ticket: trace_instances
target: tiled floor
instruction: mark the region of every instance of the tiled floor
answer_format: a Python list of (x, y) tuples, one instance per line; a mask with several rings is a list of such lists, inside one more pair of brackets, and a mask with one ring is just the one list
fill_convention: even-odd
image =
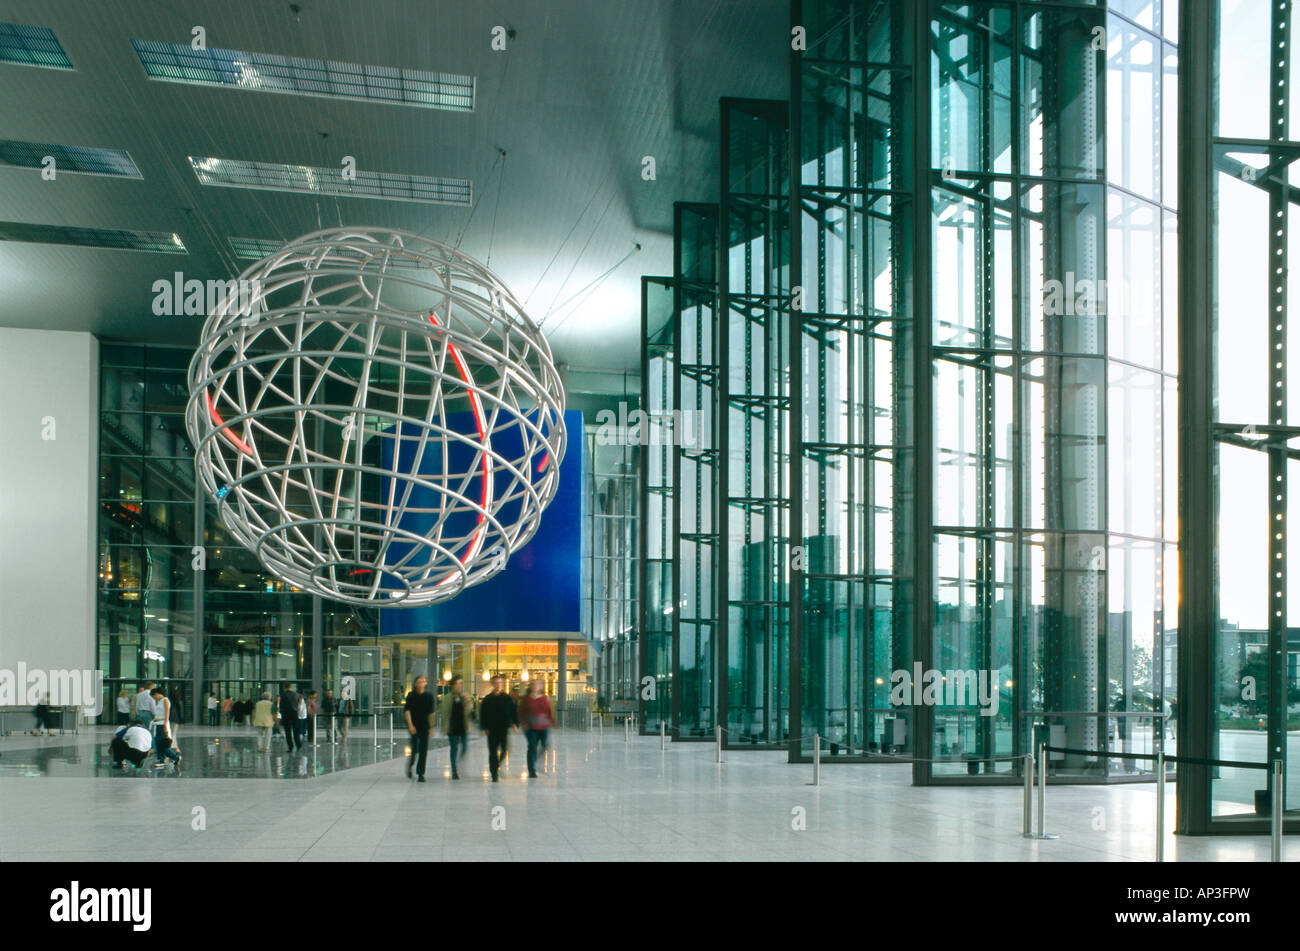
[[(246, 755), (252, 734), (191, 728), (181, 733), (182, 775), (151, 771), (122, 775), (98, 764), (108, 732), (49, 738), (11, 737), (0, 742), (0, 860), (126, 860), (148, 856), (177, 860), (388, 860), (419, 859), (582, 860), (863, 860), (1150, 861), (1154, 854), (1154, 785), (1049, 787), (1046, 825), (1061, 838), (1042, 842), (1021, 839), (1022, 794), (1019, 788), (915, 788), (907, 766), (824, 766), (821, 787), (810, 787), (811, 767), (788, 765), (782, 753), (733, 751), (719, 767), (708, 744), (672, 744), (661, 753), (658, 739), (556, 732), (544, 775), (535, 780), (523, 779), (524, 742), (512, 737), (511, 760), (500, 784), (487, 783), (484, 743), (472, 741), (462, 781), (450, 781), (446, 748), (432, 752), (429, 782), (415, 785), (404, 777), (403, 764), (355, 733), (346, 751), (323, 745), (307, 757), (288, 758), (279, 744), (271, 754)], [(1166, 860), (1266, 861), (1269, 843), (1265, 837), (1177, 837), (1167, 835)], [(1300, 861), (1300, 843), (1291, 838), (1285, 857)], [(211, 758), (207, 752), (219, 735), (226, 749)], [(1171, 827), (1174, 807), (1171, 783), (1167, 811)]]

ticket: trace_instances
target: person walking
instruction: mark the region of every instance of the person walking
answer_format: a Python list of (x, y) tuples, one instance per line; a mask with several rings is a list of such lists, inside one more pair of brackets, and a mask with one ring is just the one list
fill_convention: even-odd
[(287, 684), (279, 697), (279, 721), (285, 735), (289, 753), (293, 752), (295, 748), (299, 710), (301, 699), (295, 688), (296, 684)]
[(219, 702), (214, 694), (208, 694), (206, 702), (208, 721), (209, 726), (214, 727), (218, 726), (218, 714)]
[(345, 696), (339, 702), (336, 716), (336, 720), (340, 730), (342, 742), (347, 743), (351, 718), (355, 715), (356, 709), (355, 700), (349, 696)]
[(507, 753), (508, 732), (512, 729), (518, 733), (518, 711), (513, 698), (505, 689), (505, 678), (499, 675), (492, 679), (492, 691), (480, 703), (479, 715), (480, 725), (487, 738), (489, 768), (492, 783), (499, 781), (499, 768)]
[(302, 750), (305, 745), (308, 723), (308, 711), (306, 699), (302, 694), (299, 694), (298, 709), (298, 719), (296, 725), (296, 737), (298, 749)]
[(529, 693), (520, 702), (519, 717), (526, 732), (527, 748), (527, 768), (529, 778), (537, 778), (536, 765), (537, 750), (539, 745), (544, 752), (549, 744), (549, 730), (555, 721), (549, 699), (544, 692), (544, 685), (542, 679), (533, 679)]
[(326, 727), (331, 743), (337, 742), (337, 727), (334, 721), (338, 708), (338, 703), (334, 698), (332, 689), (327, 689), (326, 694), (320, 704), (320, 712), (326, 719)]
[(271, 736), (276, 724), (275, 708), (271, 700), (271, 693), (265, 692), (255, 706), (253, 714), (253, 725), (258, 731), (258, 738), (259, 744), (257, 748), (259, 752), (269, 752)]
[(155, 769), (166, 766), (164, 759), (168, 759), (178, 767), (181, 757), (176, 748), (170, 726), (172, 709), (171, 702), (161, 686), (154, 686), (152, 693), (155, 710), (155, 718), (153, 724), (154, 747), (156, 755)]
[(233, 708), (234, 704), (231, 697), (228, 695), (221, 701), (221, 712), (224, 725), (228, 728), (233, 725)]
[(154, 699), (152, 694), (155, 684), (151, 682), (147, 682), (139, 687), (134, 703), (134, 719), (147, 729), (151, 730), (155, 717)]
[(118, 727), (129, 725), (132, 706), (131, 701), (126, 690), (121, 690), (116, 700), (116, 719)]
[(314, 745), (316, 741), (316, 720), (320, 710), (320, 706), (317, 690), (312, 690), (307, 694), (306, 704), (307, 726), (307, 735), (308, 741)]
[(439, 709), (438, 718), (449, 740), (451, 775), (452, 780), (458, 780), (458, 758), (466, 753), (470, 721), (473, 719), (473, 698), (464, 690), (462, 678), (456, 677), (451, 683), (449, 691), (442, 698)]
[(33, 708), (33, 714), (35, 718), (35, 728), (31, 731), (33, 735), (52, 734), (52, 730), (48, 727), (51, 721), (48, 692), (44, 698), (38, 701)]
[(433, 695), (427, 691), (428, 677), (421, 675), (416, 678), (412, 689), (405, 698), (404, 716), (408, 730), (411, 735), (411, 752), (406, 767), (406, 776), (411, 779), (413, 766), (419, 782), (425, 782), (425, 774), (429, 740), (433, 733), (434, 727), (433, 717), (435, 705)]

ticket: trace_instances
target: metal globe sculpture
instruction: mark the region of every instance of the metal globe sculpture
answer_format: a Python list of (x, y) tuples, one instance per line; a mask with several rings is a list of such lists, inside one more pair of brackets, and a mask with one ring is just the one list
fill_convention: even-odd
[(484, 265), (453, 249), (419, 236), (383, 229), (337, 228), (302, 236), (245, 270), (239, 284), (207, 319), (188, 373), (187, 429), (196, 449), (196, 473), (230, 534), (256, 555), (268, 572), (296, 588), (355, 605), (414, 606), (441, 602), (501, 571), (510, 555), (531, 538), (556, 490), (565, 447), (564, 394), (548, 343), (504, 285)]

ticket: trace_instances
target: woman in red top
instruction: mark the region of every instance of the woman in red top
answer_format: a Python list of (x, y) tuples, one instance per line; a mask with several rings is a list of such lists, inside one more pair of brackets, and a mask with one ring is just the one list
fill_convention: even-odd
[(554, 722), (551, 704), (543, 689), (543, 681), (535, 678), (531, 683), (529, 694), (522, 699), (519, 708), (520, 723), (526, 729), (527, 749), (527, 765), (529, 778), (537, 778), (536, 765), (537, 749), (539, 745), (544, 749), (549, 745), (549, 729)]

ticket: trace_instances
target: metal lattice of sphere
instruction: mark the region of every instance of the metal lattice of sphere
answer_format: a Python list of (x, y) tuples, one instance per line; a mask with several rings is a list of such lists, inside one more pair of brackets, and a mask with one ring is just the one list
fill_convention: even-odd
[(189, 369), (187, 428), (196, 450), (196, 477), (218, 507), (224, 528), (274, 576), (296, 588), (350, 603), (409, 607), (439, 602), (494, 575), (533, 534), (556, 491), (565, 445), (563, 388), (547, 342), (508, 290), (480, 262), (423, 237), (384, 229), (336, 228), (299, 237), (244, 271), (239, 287), (208, 317)]

